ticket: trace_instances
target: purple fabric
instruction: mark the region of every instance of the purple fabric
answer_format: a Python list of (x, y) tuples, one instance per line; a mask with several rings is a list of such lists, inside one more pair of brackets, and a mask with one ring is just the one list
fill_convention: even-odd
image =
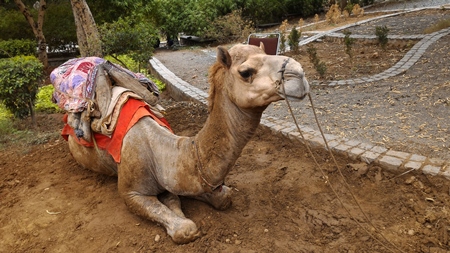
[(52, 71), (50, 75), (50, 79), (55, 89), (52, 99), (62, 109), (69, 112), (82, 112), (87, 106), (87, 102), (86, 98), (90, 99), (93, 95), (93, 88), (95, 75), (92, 70), (98, 65), (103, 63), (107, 60), (97, 57), (86, 57), (82, 58), (77, 58), (69, 60)]
[[(69, 60), (52, 71), (50, 75), (50, 79), (55, 89), (52, 99), (60, 108), (68, 112), (80, 112), (87, 108), (88, 102), (93, 97), (95, 90), (95, 79), (98, 68), (95, 66), (106, 62), (106, 60), (98, 57), (83, 57)], [(139, 82), (156, 95), (159, 95), (159, 91), (156, 84), (140, 73), (135, 73), (129, 70), (115, 64), (112, 65), (127, 73), (131, 76), (139, 80)]]

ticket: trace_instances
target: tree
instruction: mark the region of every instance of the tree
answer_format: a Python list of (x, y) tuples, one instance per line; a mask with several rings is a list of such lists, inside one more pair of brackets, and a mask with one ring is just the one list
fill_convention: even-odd
[(100, 37), (96, 24), (88, 5), (85, 0), (71, 0), (72, 9), (75, 21), (79, 49), (82, 57), (91, 56), (96, 56), (101, 57), (103, 56)]
[(35, 22), (33, 17), (29, 10), (23, 3), (21, 0), (13, 0), (26, 19), (31, 27), (38, 43), (38, 57), (44, 67), (44, 70), (47, 70), (48, 66), (47, 45), (45, 37), (43, 31), (43, 25), (46, 7), (46, 0), (41, 0), (33, 5), (34, 9), (38, 9), (38, 15), (37, 22)]
[(102, 24), (99, 28), (101, 35), (103, 52), (107, 55), (111, 56), (122, 64), (125, 68), (129, 67), (117, 57), (121, 55), (128, 55), (135, 61), (140, 64), (146, 64), (151, 56), (155, 45), (158, 43), (158, 33), (152, 24), (142, 20), (134, 21), (128, 17), (124, 19), (120, 18), (115, 22)]

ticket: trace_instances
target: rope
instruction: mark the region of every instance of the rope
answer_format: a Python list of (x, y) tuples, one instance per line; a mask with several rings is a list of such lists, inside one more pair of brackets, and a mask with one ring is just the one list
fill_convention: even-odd
[[(379, 243), (384, 247), (391, 252), (396, 252), (384, 243), (377, 238), (369, 231), (353, 216), (348, 208), (344, 204), (342, 200), (333, 186), (329, 180), (328, 177), (320, 165), (315, 157), (309, 144), (306, 140), (301, 130), (293, 113), (292, 109), (288, 100), (286, 97), (284, 82), (284, 74), (285, 68), (287, 61), (286, 61), (279, 72), (281, 72), (281, 81), (278, 82), (281, 83), (282, 91), (286, 99), (285, 99), (290, 113), (293, 119), (297, 129), (301, 136), (306, 146), (308, 151), (319, 169), (322, 175), (327, 181), (330, 188), (337, 198), (339, 202), (346, 211), (351, 218), (356, 222), (358, 226), (362, 229), (374, 240)], [(359, 202), (351, 190), (349, 185), (344, 176), (331, 150), (325, 137), (319, 122), (317, 116), (311, 95), (309, 93), (308, 95), (315, 118), (318, 127), (327, 149), (328, 150), (337, 169), (347, 189), (351, 195), (354, 201), (370, 226), (374, 228), (377, 233), (389, 244), (395, 249), (400, 252), (404, 253), (404, 251), (400, 249), (386, 238), (374, 225), (363, 210)]]

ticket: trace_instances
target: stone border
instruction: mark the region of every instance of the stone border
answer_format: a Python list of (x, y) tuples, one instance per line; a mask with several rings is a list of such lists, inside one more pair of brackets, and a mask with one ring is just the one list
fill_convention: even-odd
[[(398, 174), (410, 170), (421, 171), (425, 174), (436, 176), (436, 175), (443, 176), (450, 180), (450, 161), (430, 158), (416, 154), (389, 150), (383, 147), (344, 138), (328, 134), (324, 134), (329, 147), (334, 153), (344, 156), (356, 161), (361, 161), (370, 164), (374, 164)], [(185, 100), (191, 101), (207, 105), (207, 93), (191, 85), (178, 77), (168, 69), (157, 59), (154, 56), (150, 61), (150, 66), (151, 73), (166, 84), (166, 88), (172, 98), (178, 101)], [(261, 125), (268, 128), (274, 133), (279, 134), (299, 143), (305, 144), (305, 141), (314, 148), (318, 147), (326, 149), (325, 143), (320, 132), (305, 126), (299, 126), (305, 139), (302, 139), (294, 123), (288, 122), (266, 114), (264, 113), (261, 120)]]

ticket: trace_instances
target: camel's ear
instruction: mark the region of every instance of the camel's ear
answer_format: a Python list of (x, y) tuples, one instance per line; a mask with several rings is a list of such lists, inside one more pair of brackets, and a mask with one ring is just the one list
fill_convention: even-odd
[(264, 51), (262, 52), (265, 52), (265, 49), (264, 44), (261, 40), (260, 44), (260, 48)]
[(232, 62), (231, 57), (228, 51), (224, 48), (219, 46), (218, 48), (217, 57), (217, 61), (219, 62), (227, 68), (227, 69), (231, 67)]

